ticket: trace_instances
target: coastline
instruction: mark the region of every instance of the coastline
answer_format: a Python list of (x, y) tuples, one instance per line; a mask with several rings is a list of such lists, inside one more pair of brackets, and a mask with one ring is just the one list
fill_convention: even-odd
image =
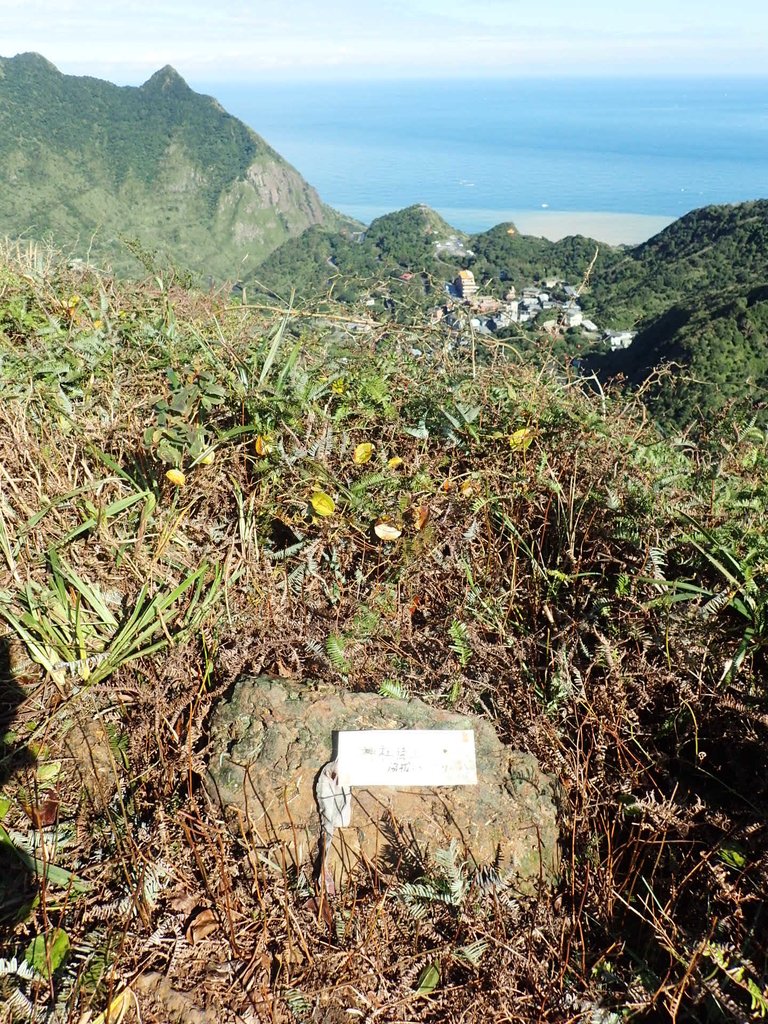
[[(587, 211), (531, 210), (504, 210), (438, 207), (434, 209), (453, 227), (468, 234), (483, 232), (500, 223), (513, 222), (521, 234), (542, 237), (554, 242), (566, 236), (580, 234), (608, 245), (634, 245), (646, 241), (673, 222), (676, 217), (648, 214)], [(372, 205), (332, 204), (341, 212), (366, 224), (379, 217), (394, 210)]]
[(635, 245), (647, 240), (674, 222), (675, 218), (648, 214), (591, 212), (571, 212), (543, 210), (532, 212), (519, 212), (511, 218), (522, 234), (539, 236), (555, 241), (567, 236), (579, 234), (610, 245)]

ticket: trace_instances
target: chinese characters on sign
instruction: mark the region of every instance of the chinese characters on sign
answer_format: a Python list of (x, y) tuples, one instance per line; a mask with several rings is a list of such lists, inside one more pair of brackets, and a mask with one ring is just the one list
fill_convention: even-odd
[(344, 786), (441, 786), (474, 785), (477, 781), (474, 735), (473, 730), (384, 730), (340, 731), (338, 735), (338, 750), (337, 759), (339, 783)]

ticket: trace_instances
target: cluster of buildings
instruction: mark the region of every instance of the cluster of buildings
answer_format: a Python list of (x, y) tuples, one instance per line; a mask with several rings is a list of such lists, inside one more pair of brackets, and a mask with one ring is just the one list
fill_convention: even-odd
[(510, 288), (502, 299), (481, 295), (472, 271), (462, 269), (453, 281), (446, 284), (445, 289), (449, 297), (445, 305), (434, 311), (433, 318), (457, 330), (468, 327), (480, 334), (493, 334), (514, 324), (523, 324), (535, 319), (542, 329), (554, 332), (575, 328), (598, 339), (601, 335), (613, 350), (628, 347), (635, 335), (633, 331), (603, 331), (591, 320), (586, 317), (579, 303), (579, 293), (577, 289), (557, 279), (546, 280), (543, 288), (539, 286), (524, 287), (518, 297), (514, 288)]

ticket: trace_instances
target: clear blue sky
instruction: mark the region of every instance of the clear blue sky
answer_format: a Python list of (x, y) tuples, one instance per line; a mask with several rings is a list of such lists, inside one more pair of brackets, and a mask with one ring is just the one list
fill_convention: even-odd
[(44, 55), (66, 73), (95, 75), (122, 84), (139, 84), (162, 65), (171, 64), (192, 84), (284, 77), (452, 77), (558, 75), (654, 75), (768, 74), (768, 5), (761, 0), (549, 0), (537, 5), (530, 0), (259, 0), (131, 0), (87, 4), (85, 0), (0, 0), (0, 56), (33, 50)]

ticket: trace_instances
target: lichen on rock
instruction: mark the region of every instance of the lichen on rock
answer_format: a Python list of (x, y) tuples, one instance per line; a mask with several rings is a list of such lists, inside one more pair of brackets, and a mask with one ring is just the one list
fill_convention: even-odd
[(316, 857), (320, 826), (314, 786), (319, 772), (334, 754), (334, 732), (341, 730), (390, 729), (474, 729), (478, 777), (478, 785), (449, 787), (353, 787), (351, 826), (336, 831), (330, 865), (337, 882), (360, 866), (393, 875), (405, 859), (427, 862), (432, 854), (457, 839), (469, 860), (478, 866), (493, 866), (521, 892), (531, 892), (554, 881), (558, 868), (558, 834), (553, 780), (544, 774), (532, 755), (503, 746), (489, 721), (434, 708), (419, 699), (403, 700), (266, 677), (242, 677), (236, 684), (230, 699), (217, 706), (212, 719), (206, 789), (224, 811), (238, 810), (241, 820), (247, 820), (253, 842), (266, 851), (281, 848), (280, 861), (306, 870)]

